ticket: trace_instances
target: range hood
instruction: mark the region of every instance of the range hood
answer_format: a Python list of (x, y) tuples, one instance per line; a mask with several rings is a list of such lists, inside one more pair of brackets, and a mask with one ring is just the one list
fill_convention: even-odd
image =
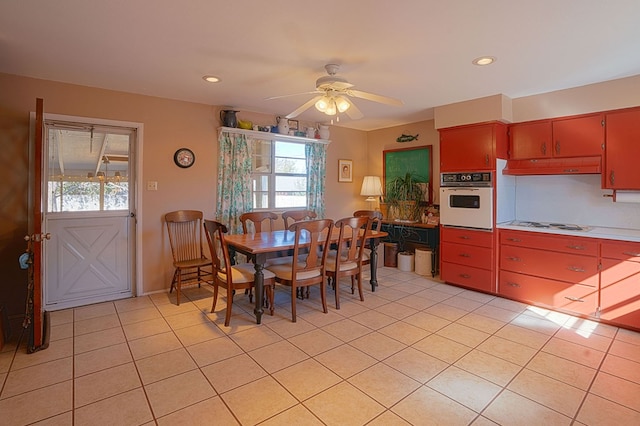
[(506, 166), (501, 173), (507, 175), (555, 175), (578, 174), (601, 174), (601, 167), (602, 156), (594, 156), (592, 157), (552, 158), (520, 160), (508, 160)]

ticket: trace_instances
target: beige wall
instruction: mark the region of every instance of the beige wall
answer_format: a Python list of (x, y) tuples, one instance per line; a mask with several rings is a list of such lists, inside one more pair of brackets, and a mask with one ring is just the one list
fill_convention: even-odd
[[(434, 120), (427, 120), (406, 125), (398, 126), (372, 131), (367, 133), (368, 151), (367, 159), (368, 167), (367, 175), (376, 175), (382, 178), (383, 174), (383, 150), (411, 148), (430, 145), (432, 146), (432, 156), (433, 200), (436, 205), (438, 202), (440, 163), (439, 135), (435, 127)], [(403, 134), (410, 135), (419, 135), (418, 140), (410, 142), (398, 143), (396, 139)]]

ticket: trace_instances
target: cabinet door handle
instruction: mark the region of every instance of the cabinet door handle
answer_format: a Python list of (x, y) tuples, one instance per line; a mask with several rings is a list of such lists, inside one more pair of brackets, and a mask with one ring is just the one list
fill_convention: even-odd
[(489, 162), (489, 154), (486, 154), (485, 157), (485, 165), (489, 166), (487, 165), (491, 164)]
[(564, 169), (563, 172), (568, 173), (574, 173), (579, 172), (579, 169)]
[(627, 255), (633, 257), (640, 257), (640, 252), (623, 252), (624, 255)]
[(584, 300), (580, 298), (571, 296), (565, 296), (565, 299), (567, 299), (574, 302), (584, 302)]
[(466, 278), (465, 279), (471, 278), (471, 276), (465, 273), (461, 274), (458, 275), (462, 278)]
[(468, 240), (469, 240), (472, 238), (466, 235), (462, 235), (458, 237), (461, 239)]
[(610, 178), (610, 184), (613, 185), (615, 184), (615, 175), (613, 169), (610, 173), (609, 180)]
[(515, 288), (519, 288), (520, 286), (519, 284), (512, 282), (507, 282), (507, 286), (508, 285)]
[(578, 267), (572, 266), (568, 266), (567, 269), (574, 272), (585, 272), (585, 269)]
[(459, 256), (461, 257), (470, 258), (471, 256), (470, 254), (466, 253), (460, 253)]
[(560, 141), (556, 141), (555, 148), (556, 154), (560, 154)]
[(511, 238), (506, 238), (507, 241), (516, 242), (521, 242), (521, 240), (517, 238), (513, 238), (509, 237)]
[(579, 250), (584, 250), (587, 249), (583, 246), (577, 245), (567, 245), (566, 247), (570, 249)]
[(541, 151), (543, 155), (546, 155), (546, 142), (543, 142), (541, 146)]
[(521, 262), (521, 258), (515, 257), (506, 257), (507, 260), (509, 260), (517, 262)]

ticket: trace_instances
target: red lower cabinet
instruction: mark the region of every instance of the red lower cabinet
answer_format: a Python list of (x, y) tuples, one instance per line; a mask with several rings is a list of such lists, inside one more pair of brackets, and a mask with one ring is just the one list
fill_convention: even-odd
[(602, 243), (601, 298), (601, 318), (631, 328), (640, 329), (640, 243), (626, 243), (607, 241)]
[(441, 268), (441, 279), (449, 283), (485, 292), (495, 293), (495, 284), (493, 240), (493, 232), (443, 227), (441, 231), (441, 257), (442, 261)]

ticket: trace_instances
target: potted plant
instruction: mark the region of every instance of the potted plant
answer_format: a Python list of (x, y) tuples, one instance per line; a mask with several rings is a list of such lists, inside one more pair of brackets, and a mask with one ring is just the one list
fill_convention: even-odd
[(424, 199), (424, 186), (422, 178), (411, 173), (406, 173), (405, 175), (396, 177), (387, 183), (386, 188), (385, 200), (389, 208), (390, 216), (394, 217), (394, 221), (412, 223), (419, 221), (423, 207), (421, 203)]

